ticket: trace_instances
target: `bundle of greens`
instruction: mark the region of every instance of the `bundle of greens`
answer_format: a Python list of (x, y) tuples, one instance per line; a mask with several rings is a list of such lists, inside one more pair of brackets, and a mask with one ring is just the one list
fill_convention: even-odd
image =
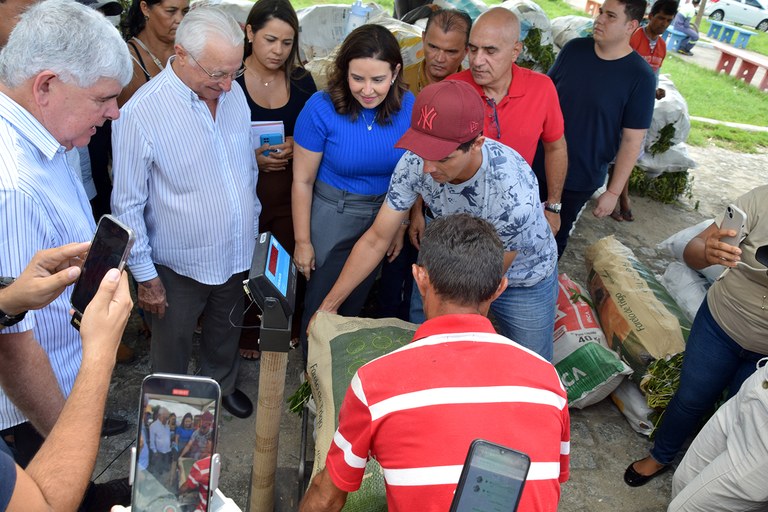
[(683, 196), (689, 199), (692, 199), (692, 189), (693, 177), (689, 175), (688, 171), (666, 173), (654, 178), (649, 178), (642, 169), (635, 167), (632, 171), (629, 180), (629, 188), (632, 192), (666, 204), (674, 203), (679, 197)]
[(665, 410), (678, 388), (680, 383), (680, 377), (684, 353), (682, 352), (663, 359), (658, 359), (649, 364), (647, 371), (640, 383), (640, 389), (645, 394), (648, 405), (657, 412), (653, 419), (653, 424), (654, 430), (650, 435), (651, 440), (660, 422)]
[(546, 73), (550, 68), (554, 62), (555, 58), (554, 50), (552, 44), (541, 45), (541, 30), (532, 26), (523, 42), (524, 46), (531, 59), (521, 59), (517, 61), (519, 66)]
[(288, 404), (290, 412), (300, 415), (305, 405), (311, 396), (311, 388), (308, 381), (304, 381), (297, 389), (295, 393), (289, 397), (286, 401)]

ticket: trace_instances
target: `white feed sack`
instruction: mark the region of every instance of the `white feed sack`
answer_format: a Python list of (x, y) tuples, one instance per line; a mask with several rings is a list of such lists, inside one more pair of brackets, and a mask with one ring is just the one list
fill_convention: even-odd
[(443, 9), (456, 9), (465, 11), (470, 17), (474, 21), (479, 15), (488, 10), (488, 6), (481, 0), (436, 0), (431, 3)]
[[(300, 41), (299, 54), (302, 62), (307, 62), (315, 58), (327, 56), (342, 42), (345, 36), (347, 22), (351, 9), (351, 4), (335, 4), (315, 5), (297, 11), (300, 27)], [(367, 20), (381, 14), (387, 15), (383, 8), (374, 3), (369, 3), (365, 6), (370, 9)]]
[(691, 322), (692, 322), (702, 302), (706, 296), (710, 283), (705, 277), (695, 270), (680, 262), (675, 261), (670, 264), (660, 280), (669, 293)]
[(592, 34), (593, 28), (593, 21), (590, 17), (571, 15), (554, 18), (551, 21), (551, 31), (556, 50), (559, 51), (566, 43), (572, 39), (582, 37), (586, 37)]

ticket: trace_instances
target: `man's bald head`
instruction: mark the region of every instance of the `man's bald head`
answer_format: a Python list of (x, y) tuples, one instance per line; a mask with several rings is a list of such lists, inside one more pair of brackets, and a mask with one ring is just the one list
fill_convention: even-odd
[(478, 17), (472, 27), (472, 33), (493, 32), (496, 36), (504, 39), (506, 43), (513, 44), (519, 40), (520, 34), (520, 22), (517, 16), (511, 11), (502, 7), (493, 7)]
[(522, 49), (522, 45), (519, 41), (520, 31), (520, 23), (516, 15), (507, 9), (500, 7), (493, 7), (478, 17), (471, 30), (469, 42), (469, 54), (470, 68), (473, 78), (477, 84), (485, 88), (501, 88), (508, 87), (512, 79), (512, 65), (517, 59)]

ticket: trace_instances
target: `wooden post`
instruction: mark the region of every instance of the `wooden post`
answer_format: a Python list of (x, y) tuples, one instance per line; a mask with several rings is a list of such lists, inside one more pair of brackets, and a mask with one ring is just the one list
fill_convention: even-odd
[(274, 511), (275, 491), (275, 479), (281, 415), (284, 402), (285, 382), (288, 358), (287, 352), (262, 351), (260, 361), (259, 390), (255, 429), (256, 433), (256, 439), (253, 457), (252, 479), (249, 508), (250, 512), (270, 512)]

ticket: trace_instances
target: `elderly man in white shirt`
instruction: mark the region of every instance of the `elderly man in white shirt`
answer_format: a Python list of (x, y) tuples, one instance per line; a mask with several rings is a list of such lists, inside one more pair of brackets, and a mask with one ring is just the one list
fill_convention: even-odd
[(244, 94), (234, 79), (242, 74), (243, 34), (236, 20), (216, 7), (200, 7), (192, 10), (177, 28), (175, 52), (162, 72), (141, 88), (122, 109), (120, 121), (113, 123), (114, 179), (112, 211), (136, 232), (136, 240), (128, 265), (138, 284), (138, 303), (151, 317), (152, 328), (151, 361), (154, 372), (187, 373), (195, 326), (202, 314), (201, 372), (221, 383), (223, 407), (237, 417), (248, 417), (253, 407), (247, 396), (235, 387), (238, 368), (238, 341), (241, 330), (229, 321), (242, 318), (242, 283), (250, 266), (261, 206), (256, 196), (257, 165), (250, 139), (250, 116)]

